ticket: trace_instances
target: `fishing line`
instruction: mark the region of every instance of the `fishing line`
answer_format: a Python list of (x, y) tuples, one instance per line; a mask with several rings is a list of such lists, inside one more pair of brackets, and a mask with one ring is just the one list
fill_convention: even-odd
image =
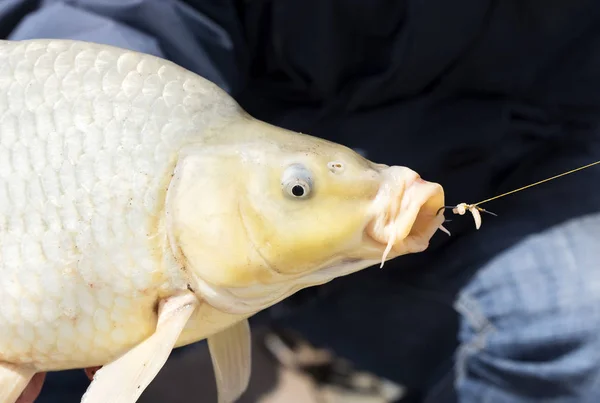
[(595, 165), (600, 164), (600, 160), (595, 162), (594, 162), (578, 168), (559, 174), (554, 176), (531, 184), (496, 196), (484, 200), (471, 205), (473, 206), (477, 206), (488, 202), (526, 189), (558, 178), (567, 175), (590, 167)]
[(437, 215), (441, 211), (449, 208), (456, 214), (464, 215), (467, 210), (472, 213), (476, 221), (477, 228), (479, 228), (481, 222), (479, 215), (479, 211), (493, 215), (497, 215), (478, 206), (482, 204), (501, 198), (544, 183), (591, 167), (600, 164), (600, 160), (597, 161), (554, 176), (513, 190), (481, 201), (477, 203), (471, 204), (462, 203), (456, 206), (443, 206), (438, 210)]

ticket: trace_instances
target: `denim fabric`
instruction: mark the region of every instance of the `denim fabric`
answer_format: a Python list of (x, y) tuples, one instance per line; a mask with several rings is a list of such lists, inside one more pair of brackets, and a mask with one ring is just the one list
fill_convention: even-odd
[(456, 355), (455, 380), (459, 403), (541, 402), (600, 402), (600, 213), (575, 219), (539, 234), (530, 236), (516, 246), (502, 253), (481, 269), (473, 279), (461, 292), (455, 306), (460, 315), (459, 348)]

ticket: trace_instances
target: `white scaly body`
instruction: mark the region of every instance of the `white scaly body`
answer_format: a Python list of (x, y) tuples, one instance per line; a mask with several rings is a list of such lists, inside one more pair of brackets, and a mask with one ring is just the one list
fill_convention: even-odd
[[(66, 41), (37, 40), (20, 42), (0, 41), (0, 362), (32, 365), (39, 371), (86, 367), (105, 364), (152, 334), (156, 325), (156, 305), (159, 300), (187, 287), (187, 276), (170, 252), (163, 222), (165, 194), (181, 147), (190, 142), (199, 142), (213, 128), (240, 112), (236, 103), (218, 88), (200, 77), (172, 63), (155, 57), (101, 45)], [(214, 325), (198, 323), (212, 314), (206, 306), (196, 312), (178, 344), (200, 339), (231, 322), (221, 316)]]

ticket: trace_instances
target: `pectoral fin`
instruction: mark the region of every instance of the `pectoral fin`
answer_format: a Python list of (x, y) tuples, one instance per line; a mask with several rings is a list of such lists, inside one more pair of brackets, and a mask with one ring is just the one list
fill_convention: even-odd
[(246, 389), (249, 382), (251, 370), (251, 343), (250, 328), (248, 320), (244, 320), (227, 329), (208, 338), (208, 344), (214, 369), (218, 392), (218, 399), (219, 403), (232, 403), (236, 401)]
[(158, 320), (155, 332), (148, 338), (117, 359), (97, 371), (92, 382), (81, 400), (82, 403), (128, 403), (135, 402), (160, 370), (168, 358), (181, 332), (192, 313), (198, 305), (199, 301), (191, 291), (162, 301), (158, 315)]
[(36, 373), (35, 369), (29, 367), (13, 365), (13, 364), (0, 362), (0, 402), (5, 403), (12, 403), (16, 402), (28, 385), (30, 381)]

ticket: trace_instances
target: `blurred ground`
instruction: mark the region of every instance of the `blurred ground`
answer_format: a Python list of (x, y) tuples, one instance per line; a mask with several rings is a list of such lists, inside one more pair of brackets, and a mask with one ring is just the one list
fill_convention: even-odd
[[(249, 387), (238, 403), (381, 403), (402, 402), (403, 390), (398, 386), (357, 370), (349, 363), (323, 350), (316, 349), (296, 335), (261, 328), (253, 330), (253, 368)], [(217, 402), (214, 376), (206, 343), (197, 343), (173, 355), (139, 400), (142, 403), (169, 402), (173, 403), (196, 402)]]

